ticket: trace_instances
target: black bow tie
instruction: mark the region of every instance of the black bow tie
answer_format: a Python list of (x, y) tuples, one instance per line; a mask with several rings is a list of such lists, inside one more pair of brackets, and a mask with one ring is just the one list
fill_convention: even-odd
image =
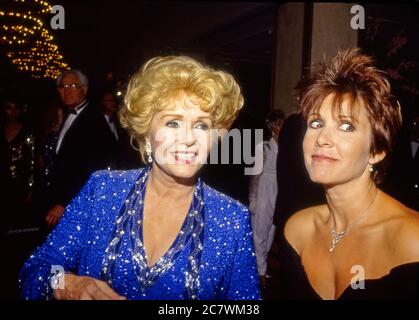
[(64, 111), (64, 115), (66, 116), (70, 116), (68, 115), (73, 114), (77, 115), (77, 109), (65, 108)]

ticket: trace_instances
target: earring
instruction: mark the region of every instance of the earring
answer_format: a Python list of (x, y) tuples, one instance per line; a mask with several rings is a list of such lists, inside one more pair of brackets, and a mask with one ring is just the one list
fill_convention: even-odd
[(147, 159), (148, 163), (151, 163), (153, 161), (152, 156), (152, 152), (150, 140), (147, 137), (146, 139), (145, 150), (147, 155)]
[(373, 164), (368, 164), (370, 165), (369, 169), (368, 169), (371, 174), (372, 172), (373, 174), (374, 170)]

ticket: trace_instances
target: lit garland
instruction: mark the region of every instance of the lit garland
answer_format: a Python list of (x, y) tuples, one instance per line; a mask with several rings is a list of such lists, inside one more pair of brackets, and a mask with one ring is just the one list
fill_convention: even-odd
[[(45, 26), (41, 18), (51, 12), (51, 5), (45, 1), (41, 0), (11, 0), (6, 4), (6, 0), (2, 0), (2, 4), (0, 8), (0, 44), (5, 45), (7, 49), (6, 54), (10, 61), (17, 66), (18, 70), (30, 72), (33, 77), (38, 78), (56, 78), (64, 70), (69, 69), (69, 66), (63, 60), (63, 56), (54, 42), (54, 38)], [(26, 3), (29, 5), (22, 5)]]

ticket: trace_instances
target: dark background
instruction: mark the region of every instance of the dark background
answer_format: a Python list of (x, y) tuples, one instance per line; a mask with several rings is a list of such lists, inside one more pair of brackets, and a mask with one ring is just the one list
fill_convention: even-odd
[[(286, 50), (286, 48), (275, 48), (276, 11), (282, 2), (190, 2), (168, 1), (164, 2), (138, 1), (116, 1), (58, 0), (53, 3), (62, 5), (65, 10), (65, 30), (48, 30), (53, 34), (65, 61), (73, 68), (79, 68), (86, 73), (90, 81), (89, 96), (94, 101), (103, 87), (116, 84), (123, 89), (132, 73), (148, 59), (156, 55), (183, 54), (192, 56), (216, 68), (221, 68), (233, 74), (241, 85), (245, 99), (245, 105), (234, 127), (243, 128), (262, 128), (263, 120), (271, 106), (273, 58), (275, 50)], [(359, 32), (359, 46), (376, 58), (379, 67), (391, 74), (394, 91), (403, 106), (405, 126), (418, 113), (419, 77), (419, 5), (406, 3), (400, 4), (364, 4), (366, 15), (366, 30)], [(17, 92), (27, 105), (27, 118), (35, 128), (38, 110), (46, 106), (52, 99), (57, 98), (54, 81), (34, 79), (27, 73), (18, 72), (5, 56), (5, 47), (0, 44), (0, 97), (11, 92)], [(214, 166), (210, 174), (206, 174), (206, 179), (218, 188), (247, 204), (247, 178), (244, 174), (242, 165)], [(48, 26), (52, 14), (46, 14), (44, 18)]]

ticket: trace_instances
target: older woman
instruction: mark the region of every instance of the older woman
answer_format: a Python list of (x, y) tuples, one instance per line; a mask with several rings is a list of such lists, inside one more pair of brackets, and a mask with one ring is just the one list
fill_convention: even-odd
[(138, 142), (141, 155), (148, 164), (144, 169), (125, 171), (100, 171), (95, 173), (67, 208), (61, 222), (28, 260), (21, 271), (20, 283), (23, 297), (27, 299), (48, 299), (54, 297), (58, 299), (260, 299), (248, 210), (238, 202), (214, 190), (200, 180), (198, 173), (209, 153), (214, 137), (211, 129), (228, 129), (244, 103), (239, 87), (231, 75), (204, 66), (189, 57), (172, 57), (152, 58), (131, 78), (120, 115), (121, 122)]
[(323, 299), (348, 299), (403, 298), (418, 297), (419, 238), (419, 214), (379, 190), (377, 184), (382, 180), (388, 156), (401, 123), (400, 105), (391, 95), (389, 83), (378, 69), (373, 66), (371, 58), (360, 53), (359, 48), (341, 52), (333, 59), (330, 65), (316, 77), (305, 93), (301, 102), (303, 114), (307, 121), (307, 129), (303, 143), (304, 159), (311, 180), (324, 186), (327, 204), (305, 209), (294, 214), (285, 225), (280, 252), (281, 262), (279, 293), (282, 298)]

